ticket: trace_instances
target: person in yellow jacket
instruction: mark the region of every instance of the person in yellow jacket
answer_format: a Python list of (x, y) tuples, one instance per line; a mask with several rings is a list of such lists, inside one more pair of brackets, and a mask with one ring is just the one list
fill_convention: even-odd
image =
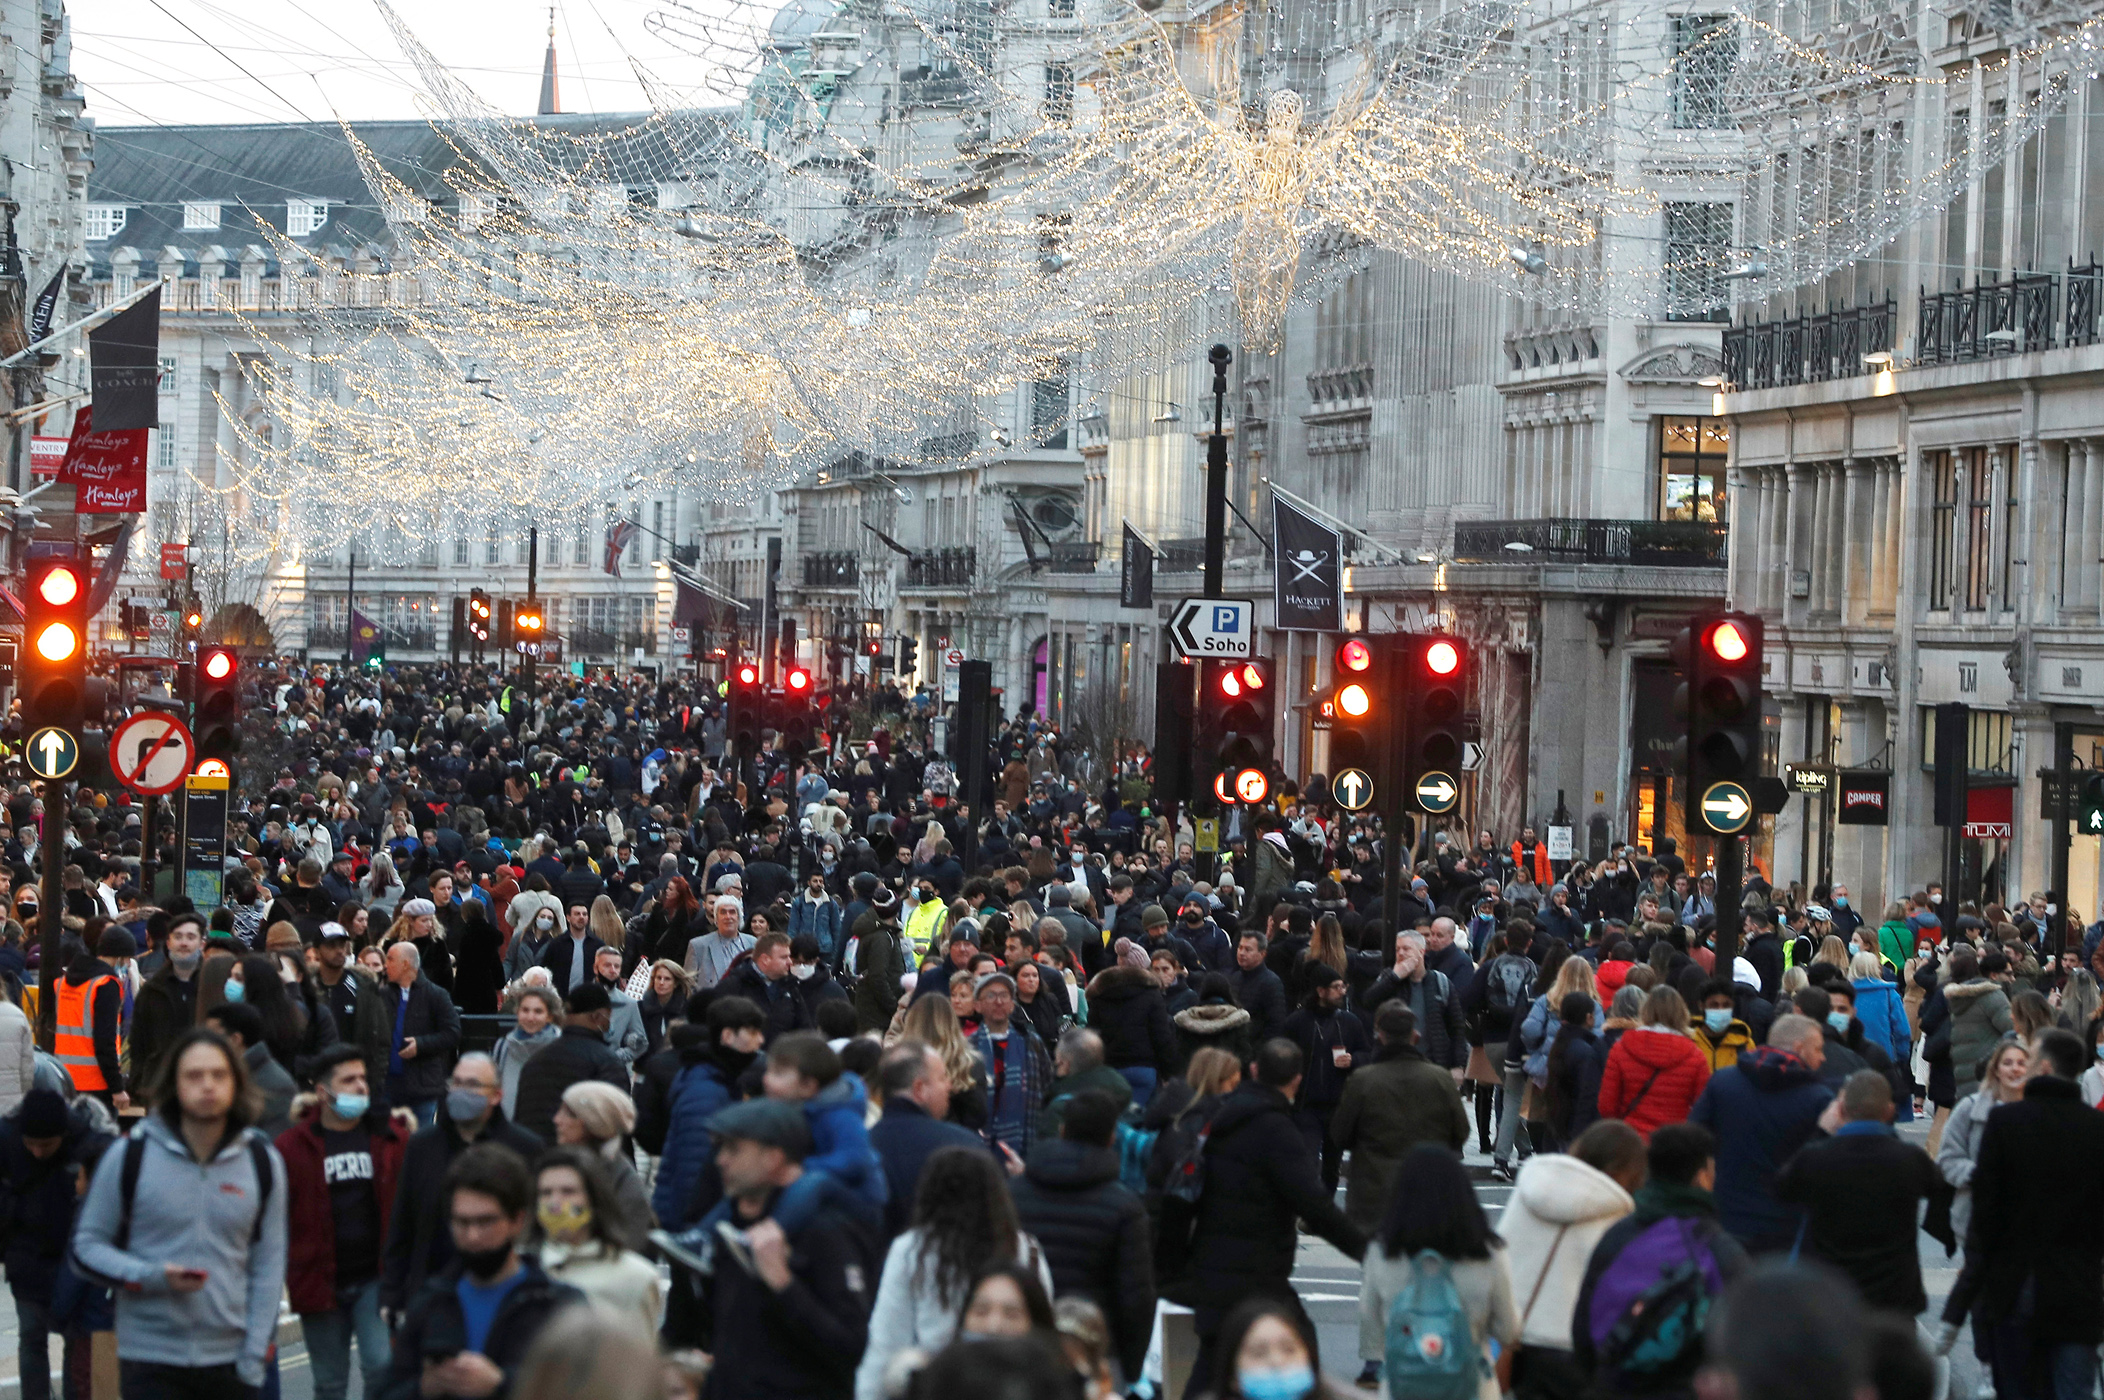
[(1701, 1008), (1691, 1014), (1690, 1037), (1708, 1060), (1712, 1073), (1735, 1065), (1740, 1055), (1754, 1047), (1755, 1042), (1748, 1024), (1736, 1016), (1736, 1001), (1730, 983), (1716, 978), (1703, 985)]
[(125, 982), (120, 970), (138, 955), (135, 941), (127, 929), (113, 925), (101, 932), (95, 955), (82, 954), (58, 980), (55, 1050), (77, 1091), (93, 1094), (114, 1110), (121, 1111), (129, 1107), (128, 1083), (122, 1068), (124, 1047), (122, 1030)]
[(947, 928), (949, 911), (942, 901), (933, 880), (922, 876), (916, 883), (917, 904), (908, 917), (904, 929), (904, 938), (911, 948), (913, 966), (917, 967), (931, 947), (941, 948)]

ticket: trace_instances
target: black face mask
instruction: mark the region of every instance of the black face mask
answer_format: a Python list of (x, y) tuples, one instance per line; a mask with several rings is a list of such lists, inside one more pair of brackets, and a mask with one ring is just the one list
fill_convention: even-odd
[(493, 1249), (469, 1251), (456, 1249), (456, 1253), (468, 1274), (478, 1279), (491, 1279), (501, 1271), (513, 1253), (512, 1245), (508, 1243)]

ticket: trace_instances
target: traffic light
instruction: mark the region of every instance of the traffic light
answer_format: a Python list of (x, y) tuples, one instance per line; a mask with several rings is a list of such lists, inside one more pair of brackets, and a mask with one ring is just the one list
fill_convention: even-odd
[(753, 758), (760, 750), (759, 732), (761, 725), (761, 670), (757, 659), (739, 659), (732, 664), (728, 678), (726, 732), (738, 757)]
[(1687, 723), (1685, 817), (1688, 827), (1730, 834), (1744, 830), (1754, 814), (1752, 788), (1763, 767), (1762, 704), (1763, 625), (1760, 617), (1739, 612), (1698, 615), (1676, 643), (1673, 651), (1686, 677), (1683, 705)]
[(44, 558), (30, 561), (25, 606), (25, 648), (21, 662), (20, 694), (24, 735), (54, 727), (78, 738), (83, 728), (86, 683), (87, 565), (73, 558)]
[(182, 621), (186, 636), (193, 644), (200, 640), (204, 618), (200, 607), (194, 600), (185, 606)]
[(467, 627), (478, 655), (491, 636), (492, 612), (489, 595), (485, 590), (478, 588), (471, 590), (467, 610)]
[(218, 759), (230, 766), (241, 745), (240, 661), (236, 652), (230, 647), (215, 645), (200, 648), (194, 671), (195, 696), (193, 732), (198, 760)]
[(1224, 802), (1263, 803), (1269, 796), (1275, 732), (1276, 694), (1271, 661), (1258, 659), (1204, 661), (1199, 716), (1200, 781), (1211, 778), (1216, 796)]
[(779, 722), (773, 726), (779, 735), (778, 747), (793, 759), (805, 753), (812, 745), (815, 733), (813, 704), (815, 689), (813, 673), (802, 666), (792, 665), (785, 668), (780, 696)]
[(1156, 721), (1152, 789), (1157, 805), (1190, 803), (1197, 794), (1192, 780), (1195, 707), (1193, 668), (1184, 662), (1157, 662), (1156, 687)]
[(908, 635), (902, 635), (899, 640), (898, 660), (896, 670), (900, 676), (909, 676), (917, 671), (918, 638)]
[(2078, 830), (2084, 834), (2093, 835), (2104, 835), (2104, 774), (2091, 774), (2085, 778), (2077, 814)]
[(544, 635), (545, 617), (539, 600), (535, 597), (530, 597), (517, 605), (513, 613), (512, 621), (517, 641), (529, 644), (538, 644)]
[(1460, 639), (1442, 635), (1410, 635), (1399, 637), (1393, 663), (1402, 716), (1394, 777), (1406, 798), (1429, 813), (1449, 811), (1458, 799), (1461, 762), (1465, 745), (1464, 720), (1469, 672), (1467, 644)]
[(501, 599), (497, 604), (496, 637), (499, 652), (507, 652), (511, 650), (515, 632), (514, 623), (514, 603), (509, 599)]
[(1394, 699), (1389, 682), (1387, 656), (1366, 639), (1350, 636), (1339, 643), (1333, 659), (1329, 769), (1334, 797), (1346, 810), (1364, 810), (1378, 799), (1385, 804), (1391, 795), (1390, 739), (1396, 720)]

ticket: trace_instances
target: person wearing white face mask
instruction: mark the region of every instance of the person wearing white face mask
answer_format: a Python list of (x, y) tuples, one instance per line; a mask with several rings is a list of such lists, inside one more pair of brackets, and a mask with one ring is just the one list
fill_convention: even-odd
[(810, 1023), (816, 1026), (818, 1004), (830, 1000), (848, 1001), (848, 993), (835, 977), (818, 939), (806, 932), (792, 937), (790, 944), (790, 972), (793, 994), (802, 1005)]

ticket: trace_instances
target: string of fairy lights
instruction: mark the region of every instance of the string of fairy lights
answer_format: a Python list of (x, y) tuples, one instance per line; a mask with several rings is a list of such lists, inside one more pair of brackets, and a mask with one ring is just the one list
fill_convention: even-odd
[[(548, 123), (497, 114), (429, 53), (397, 12), (381, 8), (418, 74), (435, 126), (459, 151), (439, 200), (408, 187), (346, 128), (394, 240), (378, 291), (313, 309), (294, 328), (256, 318), (270, 424), (240, 428), (236, 489), (279, 523), (271, 539), (324, 550), (348, 529), (412, 542), (436, 515), (588, 520), (608, 503), (676, 490), (732, 501), (854, 453), (904, 469), (968, 461), (994, 446), (988, 404), (1016, 393), (1040, 442), (1089, 411), (1090, 393), (1179, 364), (1214, 337), (1268, 349), (1294, 307), (1377, 255), (1406, 257), (1566, 319), (1693, 316), (1807, 285), (1884, 249), (2038, 134), (2098, 61), (2100, 0), (2025, 0), (1919, 13), (1845, 0), (1771, 0), (1691, 18), (1656, 0), (1488, 0), (1379, 7), (1363, 0), (1138, 9), (1128, 0), (1043, 0), (1038, 10), (974, 0), (821, 0), (697, 10), (671, 0), (649, 27), (702, 60), (715, 84), (697, 98), (637, 69), (654, 110), (632, 121)], [(2016, 40), (1979, 60), (1952, 61), (1946, 46), (1995, 24)], [(288, 268), (311, 260), (296, 243), (279, 240)]]

